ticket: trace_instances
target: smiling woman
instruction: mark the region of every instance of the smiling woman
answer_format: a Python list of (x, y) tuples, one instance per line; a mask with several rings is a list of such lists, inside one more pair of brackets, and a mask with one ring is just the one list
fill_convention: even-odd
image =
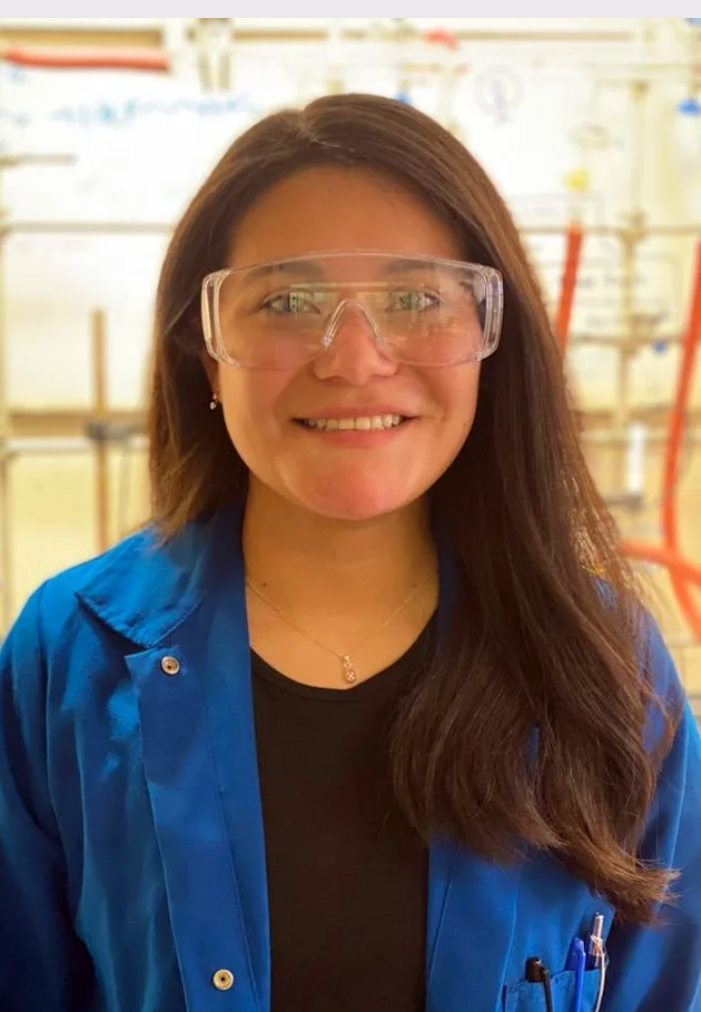
[(195, 197), (174, 234), (160, 279), (150, 416), (153, 519), (146, 529), (96, 560), (52, 580), (28, 601), (0, 656), (0, 1006), (4, 1012), (172, 1012), (219, 1007), (225, 990), (243, 1012), (538, 1010), (593, 1012), (695, 1012), (701, 987), (701, 740), (668, 653), (618, 551), (616, 530), (586, 471), (568, 404), (560, 357), (533, 274), (506, 206), (469, 152), (438, 124), (406, 105), (371, 96), (341, 94), (266, 118), (234, 142)]
[[(458, 252), (456, 238), (411, 195), (369, 174), (318, 166), (279, 184), (239, 223), (231, 267), (205, 279), (203, 301), (206, 344), (214, 361), (210, 369), (232, 441), (248, 466), (253, 495), (272, 490), (314, 512), (331, 518), (360, 520), (390, 513), (420, 498), (456, 456), (474, 417), (480, 361), (495, 350), (500, 328), (501, 278), (495, 270), (447, 259)], [(348, 253), (313, 253), (249, 268), (235, 265), (257, 254), (268, 215), (281, 249), (326, 249), (346, 236), (340, 208), (347, 206), (367, 224), (363, 230), (355, 222)], [(307, 207), (302, 244), (297, 208)], [(359, 455), (338, 454), (340, 448), (370, 451)], [(382, 242), (396, 252), (381, 254)], [(483, 296), (477, 305), (475, 289)]]

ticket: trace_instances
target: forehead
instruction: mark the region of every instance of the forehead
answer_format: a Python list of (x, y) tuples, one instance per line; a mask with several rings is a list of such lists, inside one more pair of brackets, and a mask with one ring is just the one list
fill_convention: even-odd
[(407, 187), (385, 175), (368, 169), (319, 166), (300, 171), (275, 184), (262, 194), (245, 213), (232, 236), (228, 262), (231, 267), (297, 257), (327, 251), (377, 250), (399, 254), (433, 256), (449, 259), (462, 259), (463, 247), (457, 232), (429, 207), (428, 202)]

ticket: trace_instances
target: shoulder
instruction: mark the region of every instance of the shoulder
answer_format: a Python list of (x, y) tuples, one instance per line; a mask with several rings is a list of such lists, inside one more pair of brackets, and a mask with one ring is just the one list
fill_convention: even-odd
[(0, 646), (0, 726), (6, 728), (14, 722), (38, 743), (49, 713), (64, 709), (66, 698), (84, 699), (86, 685), (97, 677), (110, 679), (115, 668), (114, 641), (105, 625), (96, 621), (80, 598), (116, 560), (121, 568), (130, 560), (135, 566), (152, 539), (152, 535), (144, 531), (130, 537), (103, 554), (60, 572), (44, 581), (28, 598)]
[(643, 857), (669, 868), (676, 867), (684, 870), (687, 876), (692, 868), (696, 883), (701, 880), (701, 846), (699, 842), (698, 826), (701, 819), (701, 734), (677, 667), (657, 621), (648, 609), (642, 613), (640, 641), (641, 669), (649, 687), (653, 705), (649, 707), (645, 735), (647, 748), (657, 756), (656, 785), (654, 797), (646, 821), (646, 838), (642, 848)]
[[(81, 599), (109, 573), (115, 576), (131, 574), (131, 579), (137, 578), (140, 565), (149, 555), (160, 551), (155, 533), (152, 528), (145, 528), (128, 537), (103, 553), (53, 575), (41, 583), (28, 598), (10, 629), (6, 642), (13, 646), (33, 641), (42, 646), (54, 644), (66, 638), (76, 627), (76, 621), (82, 615)], [(122, 585), (122, 592), (126, 591), (126, 586)]]
[(649, 746), (652, 750), (659, 744), (671, 724), (676, 727), (683, 719), (685, 710), (689, 709), (686, 692), (676, 664), (658, 623), (651, 611), (645, 609), (641, 612), (638, 641), (639, 663), (642, 676), (647, 684), (653, 704), (648, 710), (648, 725), (646, 731)]
[(137, 644), (148, 646), (162, 635), (166, 623), (176, 624), (184, 612), (194, 606), (198, 581), (202, 583), (201, 560), (207, 555), (208, 527), (207, 523), (193, 522), (174, 538), (165, 541), (154, 526), (147, 526), (124, 539), (102, 554), (62, 571), (43, 582), (29, 597), (9, 632), (2, 651), (40, 652), (54, 656), (64, 648), (74, 646), (77, 636), (103, 640), (114, 633)]
[(54, 727), (59, 717), (69, 719), (75, 708), (90, 712), (91, 705), (108, 696), (123, 673), (125, 656), (137, 650), (153, 646), (197, 604), (197, 559), (201, 557), (201, 544), (189, 528), (172, 541), (164, 542), (155, 528), (147, 526), (98, 556), (51, 576), (30, 595), (0, 647), (0, 721), (19, 719), (21, 725), (38, 734), (50, 713)]
[(237, 529), (228, 510), (188, 523), (176, 536), (166, 540), (155, 526), (147, 526), (100, 555), (51, 577), (32, 594), (8, 635), (9, 644), (40, 645), (49, 653), (72, 646), (78, 636), (113, 641), (115, 635), (144, 648), (155, 646), (190, 614), (214, 585), (225, 566), (230, 568), (241, 558)]
[[(684, 704), (685, 693), (673, 658), (665, 640), (659, 624), (650, 607), (641, 598), (635, 597), (627, 606), (633, 618), (631, 623), (635, 629), (635, 639), (639, 670), (649, 685), (655, 698), (673, 708), (678, 708)], [(598, 592), (607, 609), (616, 610), (622, 606), (609, 582), (604, 579), (600, 573), (593, 572), (594, 582)]]

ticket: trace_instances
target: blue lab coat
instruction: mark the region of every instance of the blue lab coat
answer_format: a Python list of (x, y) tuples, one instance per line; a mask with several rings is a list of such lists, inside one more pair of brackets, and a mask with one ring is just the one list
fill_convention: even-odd
[[(257, 775), (240, 531), (232, 516), (224, 512), (190, 527), (168, 547), (158, 546), (150, 532), (140, 532), (100, 557), (49, 580), (30, 598), (0, 652), (0, 1010), (8, 1012), (269, 1012), (270, 962), (263, 827)], [(534, 1012), (545, 1008), (541, 985), (523, 981), (525, 960), (536, 954), (553, 972), (554, 1012), (571, 1012), (574, 974), (563, 971), (570, 940), (588, 929), (596, 912), (604, 913), (610, 960), (603, 1012), (698, 1012), (701, 1006), (701, 740), (688, 706), (649, 814), (644, 855), (683, 869), (677, 906), (668, 910), (665, 929), (612, 926), (614, 909), (546, 855), (531, 853), (512, 867), (500, 867), (436, 838), (430, 851), (426, 965), (428, 1012)], [(655, 627), (650, 627), (658, 687), (667, 696), (680, 692), (677, 674)], [(593, 1012), (601, 970), (587, 971), (583, 1012)]]

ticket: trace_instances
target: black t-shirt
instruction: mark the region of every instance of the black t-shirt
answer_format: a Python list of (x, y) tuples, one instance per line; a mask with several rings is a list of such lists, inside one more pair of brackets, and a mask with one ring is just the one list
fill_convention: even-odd
[(424, 662), (431, 626), (405, 656), (384, 671), (350, 690), (307, 687), (286, 678), (253, 655), (255, 721), (265, 834), (272, 959), (272, 1012), (421, 1012), (425, 1006), (425, 945), (427, 876), (427, 850), (401, 814), (392, 796), (387, 749), (387, 732), (396, 704)]

